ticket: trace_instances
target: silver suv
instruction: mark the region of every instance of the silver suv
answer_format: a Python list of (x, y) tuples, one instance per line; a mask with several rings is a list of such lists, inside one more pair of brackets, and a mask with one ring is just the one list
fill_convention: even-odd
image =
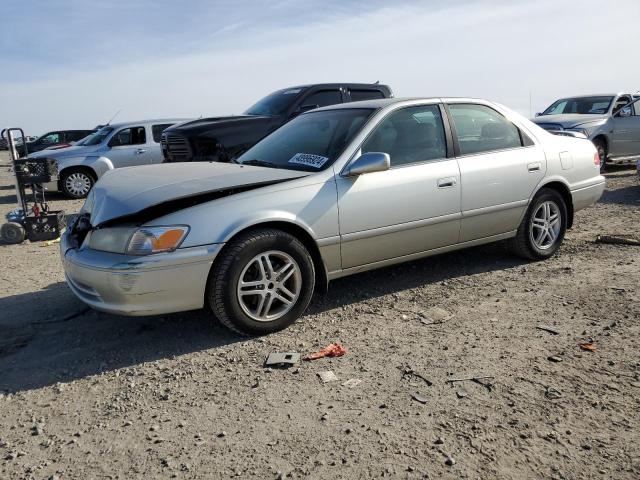
[(30, 158), (43, 157), (56, 159), (60, 181), (43, 185), (48, 190), (58, 190), (71, 198), (85, 198), (93, 185), (104, 173), (115, 168), (162, 163), (163, 158), (160, 146), (161, 133), (167, 128), (185, 119), (157, 119), (106, 125), (72, 146), (56, 150), (45, 150), (29, 155)]
[(640, 95), (623, 93), (613, 94), (590, 95), (559, 99), (541, 113), (537, 113), (533, 122), (552, 133), (571, 136), (585, 136), (591, 140), (598, 150), (601, 160), (601, 168), (603, 172), (607, 163), (624, 163), (637, 161), (640, 157)]

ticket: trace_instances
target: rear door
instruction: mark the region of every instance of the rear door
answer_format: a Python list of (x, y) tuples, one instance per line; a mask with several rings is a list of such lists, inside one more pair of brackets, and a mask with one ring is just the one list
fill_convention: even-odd
[(391, 168), (386, 171), (365, 174), (355, 177), (336, 176), (340, 222), (341, 247), (343, 268), (350, 268), (427, 251), (436, 248), (454, 244), (458, 241), (460, 226), (460, 188), (458, 164), (447, 147), (442, 111), (438, 104), (405, 107), (391, 112), (363, 142), (360, 152), (382, 152), (390, 154)]
[(460, 169), (462, 224), (460, 240), (462, 242), (494, 236), (516, 230), (532, 193), (546, 173), (546, 158), (543, 149), (532, 141), (522, 130), (496, 110), (486, 105), (470, 103), (448, 103), (451, 120), (456, 154)]
[(640, 98), (632, 103), (621, 108), (613, 117), (613, 128), (611, 154), (617, 156), (635, 156), (640, 155)]
[(111, 160), (115, 168), (119, 168), (147, 164), (151, 163), (152, 155), (147, 140), (148, 136), (144, 125), (125, 127), (120, 129), (113, 135), (108, 144), (111, 149), (104, 155)]

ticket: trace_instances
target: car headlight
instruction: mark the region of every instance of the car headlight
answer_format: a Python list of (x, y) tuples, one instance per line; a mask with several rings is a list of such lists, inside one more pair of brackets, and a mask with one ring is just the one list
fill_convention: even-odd
[(130, 227), (116, 227), (93, 230), (90, 234), (89, 243), (89, 248), (96, 250), (133, 255), (147, 255), (172, 251), (178, 248), (189, 232), (189, 227), (184, 225), (177, 226), (147, 227), (134, 228)]

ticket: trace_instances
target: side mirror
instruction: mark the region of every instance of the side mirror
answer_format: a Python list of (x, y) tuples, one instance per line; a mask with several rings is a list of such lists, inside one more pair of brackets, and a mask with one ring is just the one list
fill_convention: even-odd
[(361, 155), (352, 162), (346, 170), (344, 175), (349, 177), (358, 176), (367, 173), (371, 173), (385, 171), (390, 168), (390, 157), (387, 153), (377, 152), (368, 152)]
[(542, 115), (542, 112), (536, 112), (535, 115), (535, 117), (538, 117)]
[(306, 105), (302, 105), (297, 108), (291, 115), (291, 118), (295, 117), (307, 111), (312, 110), (316, 108), (319, 108), (319, 105), (315, 104), (314, 105), (308, 104)]
[(625, 107), (621, 108), (618, 114), (619, 117), (630, 117), (631, 115), (631, 108), (627, 106), (628, 107)]

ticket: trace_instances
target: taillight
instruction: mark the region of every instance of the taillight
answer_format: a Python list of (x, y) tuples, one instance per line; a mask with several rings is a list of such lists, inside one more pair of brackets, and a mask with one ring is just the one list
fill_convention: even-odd
[(600, 167), (601, 161), (600, 157), (598, 152), (597, 151), (594, 155), (594, 165), (598, 167)]

